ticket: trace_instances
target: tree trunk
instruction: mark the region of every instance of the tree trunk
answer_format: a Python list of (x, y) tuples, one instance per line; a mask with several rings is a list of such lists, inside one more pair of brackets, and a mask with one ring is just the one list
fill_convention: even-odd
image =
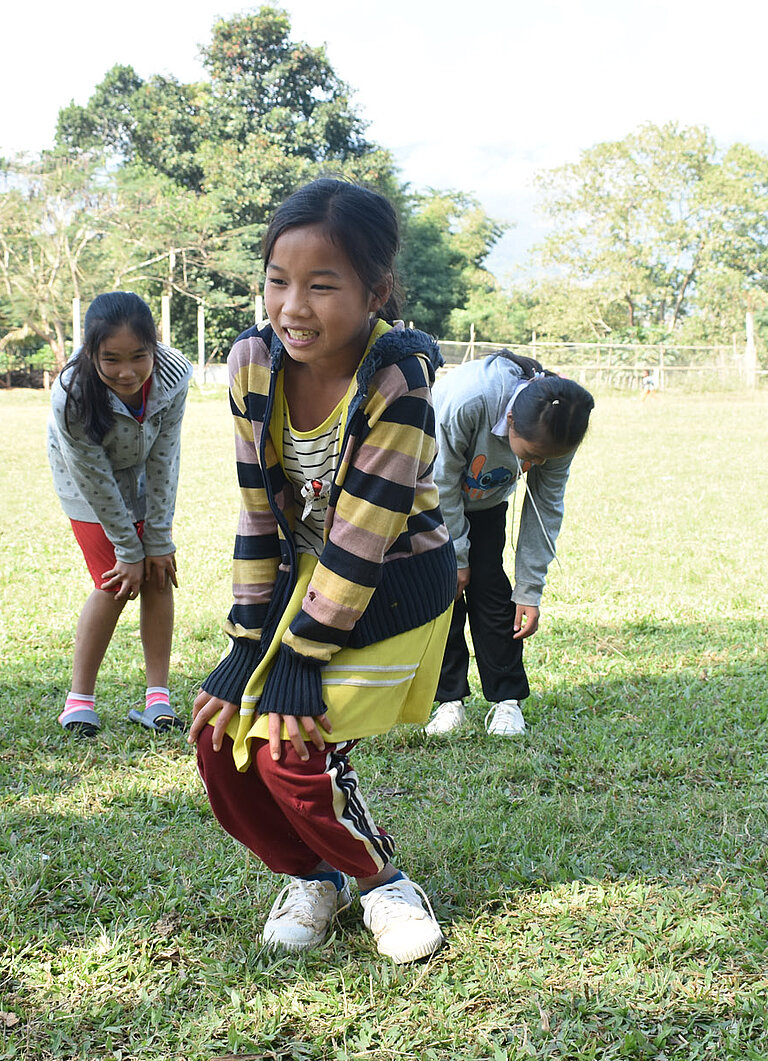
[(54, 334), (49, 335), (47, 340), (53, 354), (57, 373), (61, 371), (66, 362), (65, 337), (64, 329), (62, 323), (58, 320), (54, 322)]
[(701, 255), (702, 249), (701, 245), (694, 256), (690, 269), (685, 276), (675, 300), (673, 315), (670, 331), (674, 330), (677, 324), (681, 311), (683, 302), (686, 292), (696, 273)]

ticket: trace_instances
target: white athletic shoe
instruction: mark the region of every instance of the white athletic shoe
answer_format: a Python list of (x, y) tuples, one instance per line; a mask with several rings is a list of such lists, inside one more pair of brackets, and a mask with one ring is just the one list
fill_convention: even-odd
[(262, 939), (265, 946), (290, 951), (302, 951), (320, 946), (325, 939), (332, 921), (336, 914), (350, 905), (351, 897), (347, 879), (345, 875), (342, 890), (338, 890), (332, 881), (316, 881), (292, 877), (276, 898), (264, 927)]
[(364, 924), (373, 934), (379, 953), (390, 958), (397, 964), (407, 963), (432, 955), (442, 945), (444, 938), (426, 895), (420, 886), (405, 878), (375, 888), (360, 898), (364, 913)]
[(443, 702), (438, 706), (432, 718), (426, 726), (424, 731), (428, 735), (436, 735), (449, 733), (459, 729), (466, 721), (466, 711), (461, 700)]
[(506, 737), (511, 737), (524, 734), (526, 725), (519, 700), (514, 699), (503, 700), (492, 706), (485, 718), (485, 727), (488, 734)]

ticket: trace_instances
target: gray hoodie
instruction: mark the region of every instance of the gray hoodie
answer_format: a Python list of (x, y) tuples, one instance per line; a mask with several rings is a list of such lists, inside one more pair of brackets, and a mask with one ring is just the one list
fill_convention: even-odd
[[(48, 429), (48, 453), (55, 489), (66, 516), (77, 521), (100, 523), (114, 547), (117, 560), (134, 564), (149, 556), (162, 556), (176, 551), (170, 535), (179, 474), (181, 424), (193, 366), (180, 352), (161, 345), (158, 349), (143, 422), (139, 423), (111, 389), (106, 391), (116, 420), (99, 445), (88, 438), (72, 410), (66, 427), (64, 412), (66, 394), (59, 375), (54, 383)], [(145, 520), (142, 541), (137, 538), (134, 523)], [(69, 387), (68, 372), (64, 369), (64, 380)]]
[[(516, 386), (525, 377), (522, 369), (501, 352), (483, 359), (466, 363), (447, 371), (433, 386), (438, 448), (435, 473), (443, 516), (453, 539), (459, 568), (469, 566), (469, 525), (465, 512), (491, 508), (504, 502), (516, 488), (519, 468), (505, 432), (494, 434), (493, 429), (504, 416)], [(533, 467), (527, 472), (526, 495), (523, 505), (516, 549), (513, 599), (517, 604), (537, 606), (540, 602), (548, 567), (554, 555), (553, 546), (560, 529), (564, 511), (564, 495), (573, 452)], [(549, 541), (541, 529), (531, 498), (535, 502)]]

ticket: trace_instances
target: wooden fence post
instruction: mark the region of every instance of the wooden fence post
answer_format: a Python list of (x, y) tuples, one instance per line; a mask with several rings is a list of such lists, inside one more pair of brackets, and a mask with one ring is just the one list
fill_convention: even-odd
[(198, 358), (199, 380), (200, 384), (204, 383), (205, 365), (205, 309), (204, 304), (201, 300), (197, 307), (197, 340)]
[(470, 340), (462, 360), (462, 364), (468, 360), (474, 360), (475, 340), (475, 327), (474, 323), (470, 323)]
[(78, 298), (73, 298), (72, 303), (72, 319), (73, 353), (77, 351), (81, 344), (81, 300)]
[(171, 298), (170, 294), (163, 294), (161, 298), (161, 340), (166, 346), (171, 346), (171, 313), (170, 308), (171, 302)]
[(751, 309), (747, 309), (745, 322), (746, 328), (746, 342), (744, 358), (744, 375), (746, 388), (755, 389), (757, 384), (757, 354), (755, 338), (754, 319), (754, 314)]

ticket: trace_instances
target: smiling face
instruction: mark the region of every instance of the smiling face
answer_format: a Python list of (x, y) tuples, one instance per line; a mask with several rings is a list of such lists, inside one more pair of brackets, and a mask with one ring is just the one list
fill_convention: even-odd
[(356, 369), (367, 344), (373, 324), (373, 315), (386, 300), (389, 290), (386, 281), (376, 293), (369, 291), (356, 272), (343, 249), (332, 241), (320, 224), (288, 229), (275, 241), (266, 270), (265, 305), (272, 326), (292, 359), (330, 376), (351, 376)]
[(106, 339), (101, 342), (93, 364), (101, 381), (122, 400), (132, 405), (140, 405), (142, 386), (151, 375), (154, 363), (154, 351), (147, 348), (128, 325), (121, 325)]

